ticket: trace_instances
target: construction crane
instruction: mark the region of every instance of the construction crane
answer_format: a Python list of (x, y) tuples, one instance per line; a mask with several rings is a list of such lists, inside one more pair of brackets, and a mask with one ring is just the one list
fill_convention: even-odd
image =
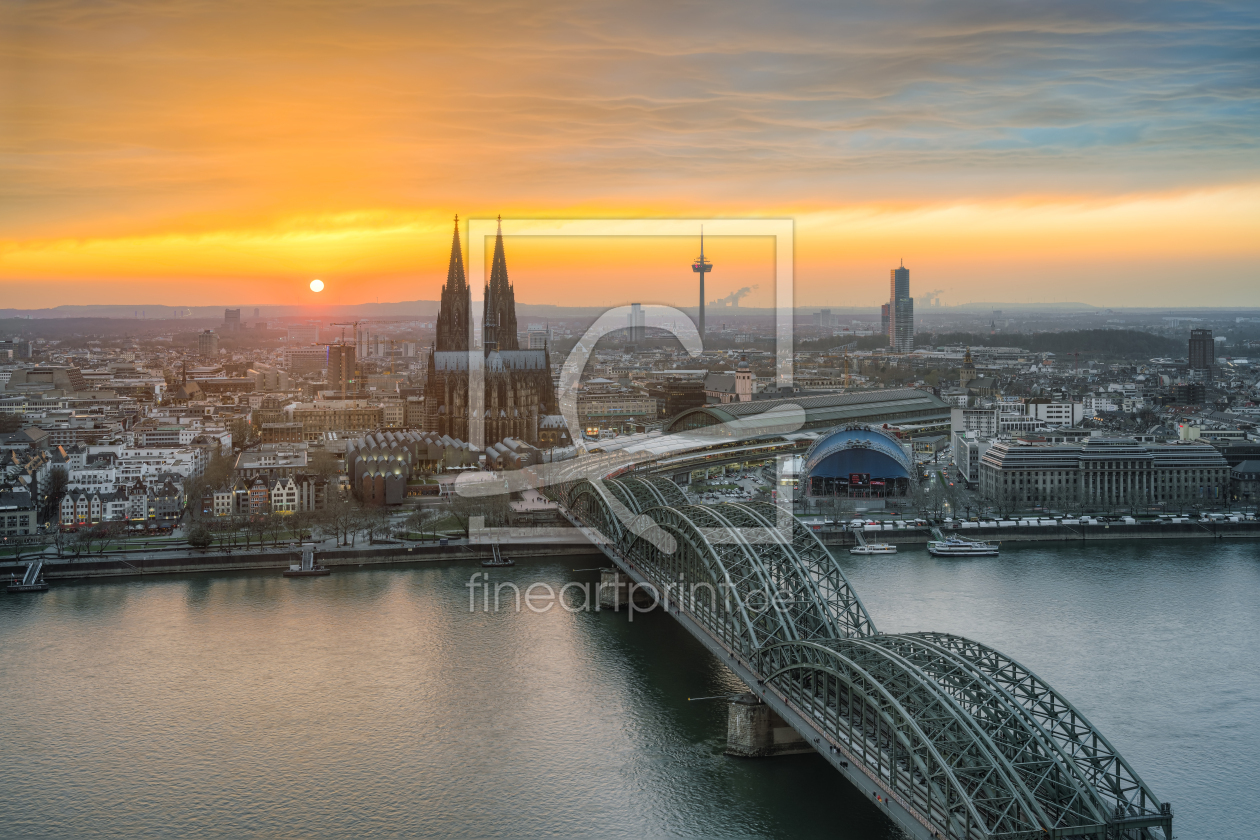
[(347, 326), (352, 326), (354, 329), (355, 340), (357, 345), (358, 326), (363, 322), (357, 320), (353, 322), (333, 322), (329, 325), (342, 327), (341, 334), (341, 343), (345, 344), (344, 327)]

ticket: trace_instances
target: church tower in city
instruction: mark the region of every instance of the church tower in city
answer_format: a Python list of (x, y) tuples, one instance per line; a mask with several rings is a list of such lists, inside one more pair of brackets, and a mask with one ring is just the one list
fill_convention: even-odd
[[(436, 324), (436, 342), (429, 359), (424, 395), (424, 430), (456, 438), (485, 449), (488, 457), (509, 437), (537, 446), (540, 440), (539, 429), (543, 421), (556, 415), (558, 406), (551, 380), (548, 348), (520, 350), (513, 288), (508, 276), (500, 221), (489, 279), (485, 286), (481, 349), (469, 344), (470, 296), (456, 220), (447, 279)], [(480, 389), (474, 390), (469, 367), (478, 352), (482, 355)]]
[(456, 215), (447, 278), (441, 293), (440, 307), (436, 323), (436, 350), (441, 352), (450, 351), (469, 351), (469, 342), (471, 309), (470, 288), (466, 278), (458, 226), (458, 217)]
[(500, 216), (489, 281), (485, 288), (483, 311), (483, 346), (487, 354), (494, 351), (519, 350), (515, 307), (514, 290), (508, 278), (502, 236)]

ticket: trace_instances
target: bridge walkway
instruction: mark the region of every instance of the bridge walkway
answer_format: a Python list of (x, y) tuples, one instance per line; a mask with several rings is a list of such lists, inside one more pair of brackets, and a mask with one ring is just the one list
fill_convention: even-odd
[(1017, 663), (978, 643), (946, 634), (880, 634), (833, 558), (809, 528), (765, 504), (691, 505), (673, 483), (652, 477), (623, 477), (575, 481), (554, 491), (563, 514), (635, 584), (659, 595), (662, 606), (855, 786), (915, 838), (1044, 838), (1093, 837), (1102, 840), (1169, 840), (1172, 808), (1159, 801), (1101, 734), (1064, 698)]

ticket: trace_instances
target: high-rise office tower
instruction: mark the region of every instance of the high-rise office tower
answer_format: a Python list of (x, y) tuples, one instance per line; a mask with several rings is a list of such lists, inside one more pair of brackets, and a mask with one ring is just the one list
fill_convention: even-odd
[(639, 303), (631, 303), (631, 310), (627, 316), (627, 325), (629, 332), (629, 341), (633, 343), (639, 343), (643, 341), (645, 336), (645, 314)]
[(218, 336), (214, 331), (207, 329), (198, 335), (198, 353), (201, 357), (208, 358), (212, 358), (218, 355)]
[(891, 271), (888, 323), (889, 346), (895, 352), (912, 352), (914, 345), (913, 299), (909, 293), (909, 270), (905, 268), (904, 263)]
[(356, 375), (356, 359), (355, 346), (351, 344), (328, 344), (327, 349), (327, 382), (331, 389), (337, 392), (342, 399), (352, 397), (358, 392), (358, 383)]
[(238, 307), (237, 309), (225, 309), (224, 323), (223, 328), (225, 332), (236, 332), (240, 330), (241, 326), (241, 311)]
[(1188, 350), (1189, 369), (1194, 370), (1210, 370), (1215, 364), (1215, 344), (1212, 329), (1191, 329)]

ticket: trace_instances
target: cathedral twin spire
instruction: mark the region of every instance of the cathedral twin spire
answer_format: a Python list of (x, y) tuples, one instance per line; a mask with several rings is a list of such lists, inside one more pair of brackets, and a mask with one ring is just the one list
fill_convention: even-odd
[(456, 215), (446, 283), (442, 288), (440, 306), (436, 324), (436, 351), (467, 351), (469, 347), (469, 322), (471, 310), (470, 289), (466, 280), (458, 224)]
[(514, 290), (508, 278), (502, 236), (500, 216), (489, 282), (485, 288), (483, 315), (483, 344), (487, 350), (518, 350), (518, 345)]
[[(456, 216), (449, 263), (447, 280), (442, 289), (440, 307), (436, 324), (436, 351), (469, 351), (469, 324), (471, 317), (470, 287), (466, 278), (458, 226), (458, 216)], [(503, 245), (500, 216), (489, 282), (485, 287), (483, 307), (483, 345), (487, 353), (493, 350), (519, 350), (515, 307), (514, 290), (508, 278)]]

